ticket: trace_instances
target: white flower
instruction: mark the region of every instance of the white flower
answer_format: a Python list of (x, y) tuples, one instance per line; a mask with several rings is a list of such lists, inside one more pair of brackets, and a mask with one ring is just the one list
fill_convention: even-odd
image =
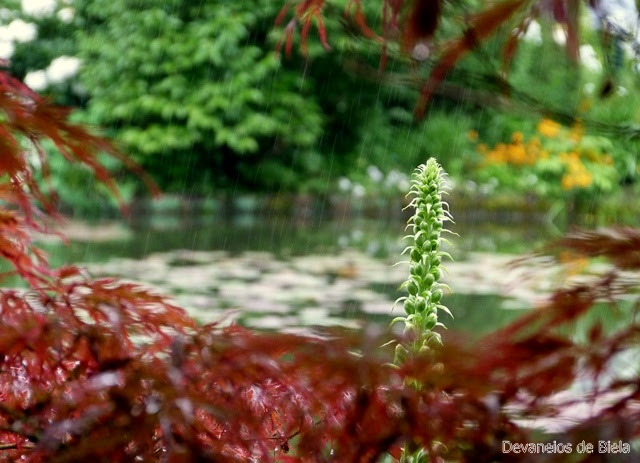
[(495, 186), (491, 183), (485, 183), (481, 185), (480, 185), (478, 189), (479, 193), (482, 195), (487, 195), (491, 194), (495, 189)]
[(24, 79), (24, 83), (34, 91), (41, 91), (45, 89), (48, 85), (47, 76), (44, 70), (28, 72)]
[(370, 165), (367, 169), (367, 173), (369, 177), (373, 182), (377, 183), (381, 181), (384, 177), (384, 175), (376, 166), (372, 165)]
[(595, 89), (595, 84), (590, 82), (584, 85), (584, 92), (589, 95), (593, 93)]
[(475, 191), (478, 187), (478, 186), (475, 181), (470, 180), (466, 180), (464, 183), (464, 186), (466, 190), (471, 192)]
[(0, 59), (8, 60), (12, 57), (14, 50), (14, 46), (13, 42), (9, 41), (5, 41), (1, 36), (0, 38)]
[(408, 191), (410, 188), (410, 184), (411, 186), (409, 179), (405, 177), (399, 180), (396, 185), (397, 185), (397, 189), (402, 192)]
[(621, 32), (625, 34), (633, 34), (637, 27), (636, 24), (638, 13), (634, 0), (600, 0), (595, 3), (595, 8), (590, 9), (597, 29), (602, 26), (615, 32)]
[(61, 56), (52, 61), (46, 71), (47, 78), (50, 83), (57, 84), (63, 82), (76, 74), (80, 66), (80, 61), (77, 57)]
[(54, 11), (57, 5), (57, 0), (21, 0), (22, 7), (22, 11), (26, 14), (35, 17), (43, 17), (51, 15)]
[(351, 183), (349, 179), (345, 177), (341, 177), (338, 181), (338, 186), (341, 191), (349, 191), (351, 187)]
[(352, 191), (353, 196), (357, 198), (363, 197), (366, 193), (365, 187), (359, 184), (354, 184)]
[(411, 54), (412, 58), (418, 61), (424, 61), (429, 57), (431, 53), (431, 49), (428, 42), (423, 41), (419, 41), (414, 47)]
[(532, 20), (529, 24), (523, 36), (523, 39), (528, 42), (538, 44), (542, 43), (541, 28), (540, 24), (536, 20)]
[(589, 70), (594, 72), (598, 72), (602, 70), (602, 65), (600, 61), (597, 57), (596, 53), (592, 46), (588, 44), (580, 45), (579, 52), (581, 60), (584, 67)]
[(628, 90), (624, 87), (622, 86), (618, 86), (617, 91), (618, 95), (623, 96), (627, 95), (628, 94)]
[(6, 28), (6, 38), (13, 41), (22, 43), (31, 41), (35, 38), (37, 34), (37, 30), (35, 24), (26, 22), (20, 19), (14, 19)]
[(394, 169), (389, 172), (388, 172), (387, 176), (385, 180), (385, 185), (388, 187), (395, 187), (399, 177), (398, 172)]
[(443, 187), (449, 190), (455, 190), (457, 186), (457, 182), (452, 178), (448, 176), (446, 176), (443, 180)]
[(626, 33), (630, 33), (635, 30), (636, 24), (636, 19), (638, 14), (634, 4), (627, 5), (622, 2), (621, 3), (611, 7), (611, 8), (606, 17), (606, 19), (610, 25), (619, 30)]
[[(28, 161), (31, 166), (35, 169), (40, 169), (42, 162), (41, 158), (34, 144), (31, 142), (26, 144), (24, 152), (25, 152)], [(33, 303), (29, 301), (32, 306), (34, 306), (40, 302), (35, 300)]]
[(567, 36), (566, 35), (566, 31), (559, 25), (555, 25), (557, 26), (553, 28), (552, 34), (554, 42), (559, 45), (564, 46), (566, 43)]
[(66, 7), (61, 9), (57, 12), (57, 16), (62, 22), (69, 23), (72, 21), (75, 15), (75, 10), (70, 7)]
[(387, 174), (385, 182), (386, 186), (390, 188), (394, 188), (400, 191), (406, 191), (410, 188), (410, 183), (407, 175), (394, 169)]

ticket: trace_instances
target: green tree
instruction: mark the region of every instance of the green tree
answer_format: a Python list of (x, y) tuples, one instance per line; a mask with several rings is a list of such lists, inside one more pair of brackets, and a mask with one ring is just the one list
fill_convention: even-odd
[(300, 69), (287, 70), (278, 61), (271, 46), (266, 45), (278, 7), (277, 3), (265, 0), (228, 2), (217, 1), (196, 3), (185, 0), (155, 0), (134, 6), (123, 0), (92, 0), (78, 5), (78, 13), (85, 21), (79, 42), (83, 66), (82, 79), (91, 96), (87, 111), (88, 120), (114, 129), (115, 138), (170, 190), (196, 186), (233, 187), (238, 184), (268, 184), (272, 175), (260, 175), (255, 169), (268, 169), (272, 162), (291, 168), (285, 175), (310, 169), (298, 160), (298, 156), (312, 150), (322, 133), (322, 110), (308, 94), (308, 86)]

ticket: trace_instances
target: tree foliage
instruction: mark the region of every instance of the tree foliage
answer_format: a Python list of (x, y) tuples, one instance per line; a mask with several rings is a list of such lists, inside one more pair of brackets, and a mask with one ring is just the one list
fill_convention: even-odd
[(79, 41), (80, 51), (84, 64), (82, 79), (91, 96), (87, 112), (90, 120), (107, 127), (119, 128), (115, 133), (117, 140), (170, 189), (193, 187), (194, 182), (222, 187), (264, 182), (266, 177), (256, 172), (262, 162), (279, 164), (308, 171), (293, 158), (297, 150), (306, 153), (316, 144), (322, 132), (322, 119), (320, 107), (308, 93), (308, 86), (299, 68), (293, 72), (282, 67), (269, 47), (264, 47), (278, 6), (272, 2), (194, 2), (178, 0), (145, 2), (144, 9), (123, 1), (91, 0), (77, 5), (77, 14), (85, 21)]

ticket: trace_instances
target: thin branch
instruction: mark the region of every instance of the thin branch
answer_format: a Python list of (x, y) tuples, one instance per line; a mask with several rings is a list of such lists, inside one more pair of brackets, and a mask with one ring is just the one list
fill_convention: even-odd
[(30, 443), (26, 443), (22, 444), (16, 443), (4, 444), (0, 443), (0, 451), (8, 450), (25, 449), (34, 449), (35, 445)]
[[(599, 134), (615, 136), (623, 136), (629, 139), (640, 139), (640, 128), (631, 124), (610, 124), (587, 118), (566, 110), (551, 107), (538, 99), (512, 86), (508, 81), (497, 75), (474, 73), (459, 69), (455, 69), (457, 75), (472, 77), (478, 81), (489, 85), (490, 89), (480, 89), (467, 86), (448, 81), (441, 82), (434, 92), (439, 95), (454, 101), (486, 107), (491, 107), (504, 111), (530, 116), (534, 114), (543, 117), (549, 117), (565, 125), (579, 123)], [(398, 73), (382, 72), (361, 61), (349, 60), (344, 62), (346, 70), (360, 77), (368, 79), (378, 83), (399, 87), (422, 88), (427, 77), (405, 73)]]

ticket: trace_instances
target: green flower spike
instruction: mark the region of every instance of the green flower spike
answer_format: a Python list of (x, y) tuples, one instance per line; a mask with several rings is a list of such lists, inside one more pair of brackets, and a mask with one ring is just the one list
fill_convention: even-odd
[(453, 233), (443, 227), (446, 221), (453, 221), (448, 209), (448, 204), (442, 200), (442, 195), (447, 193), (447, 188), (444, 184), (445, 173), (435, 159), (431, 158), (424, 164), (419, 166), (412, 175), (411, 188), (407, 196), (414, 196), (408, 207), (415, 207), (415, 212), (408, 222), (407, 229), (411, 229), (413, 233), (403, 237), (413, 242), (402, 251), (409, 254), (410, 276), (399, 289), (406, 288), (409, 296), (399, 298), (396, 303), (404, 301), (405, 316), (395, 318), (392, 323), (403, 321), (407, 330), (413, 330), (416, 340), (409, 349), (401, 345), (396, 346), (396, 364), (401, 364), (411, 351), (418, 352), (429, 348), (429, 343), (441, 343), (440, 335), (432, 330), (438, 326), (445, 326), (438, 322), (438, 311), (443, 311), (451, 315), (450, 311), (441, 303), (444, 289), (450, 290), (447, 285), (439, 282), (443, 274), (442, 257), (452, 258), (449, 254), (440, 250), (441, 242), (449, 242), (440, 236), (443, 231)]

